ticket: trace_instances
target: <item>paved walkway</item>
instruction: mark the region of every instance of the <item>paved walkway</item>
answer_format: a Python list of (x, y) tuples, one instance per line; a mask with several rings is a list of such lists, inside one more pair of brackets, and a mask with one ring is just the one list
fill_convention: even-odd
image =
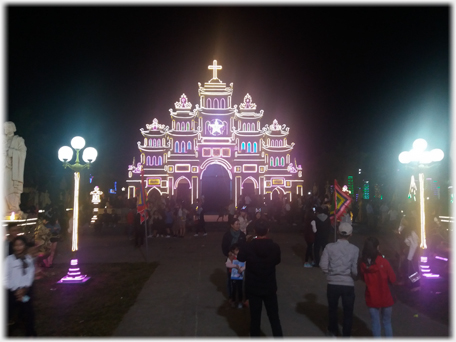
[[(207, 223), (207, 237), (195, 237), (189, 233), (184, 239), (172, 238), (159, 238), (149, 239), (148, 262), (157, 262), (159, 266), (145, 284), (136, 301), (115, 331), (113, 336), (194, 337), (248, 337), (249, 315), (248, 309), (233, 309), (226, 304), (226, 273), (220, 245), (223, 234), (227, 228), (226, 223)], [(324, 337), (327, 321), (326, 283), (324, 275), (319, 268), (303, 268), (305, 245), (299, 226), (278, 226), (273, 229), (271, 238), (281, 246), (282, 262), (277, 267), (279, 309), (284, 335), (290, 337)], [(79, 263), (145, 262), (145, 248), (137, 249), (132, 246), (120, 227), (99, 237), (89, 232), (80, 236)], [(399, 299), (393, 308), (393, 330), (396, 337), (449, 337), (449, 327), (417, 309), (416, 303)], [(357, 281), (355, 287), (356, 296), (352, 336), (357, 337), (371, 336), (370, 320), (364, 299), (364, 282)], [(434, 305), (448, 305), (448, 292), (444, 290), (420, 291), (414, 295), (417, 301), (427, 298), (428, 302)], [(59, 247), (55, 262), (68, 262), (69, 255), (63, 244)], [(266, 313), (262, 314), (262, 331), (267, 336), (272, 336)], [(364, 237), (356, 226), (352, 242), (361, 247)], [(392, 250), (387, 248), (388, 236), (382, 239), (383, 252), (388, 258), (392, 256)], [(440, 312), (446, 308), (439, 307)]]

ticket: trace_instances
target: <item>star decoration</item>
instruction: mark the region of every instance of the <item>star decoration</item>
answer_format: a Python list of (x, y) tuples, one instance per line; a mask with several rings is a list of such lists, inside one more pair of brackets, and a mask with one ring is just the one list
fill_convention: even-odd
[(209, 124), (209, 125), (211, 128), (211, 134), (214, 135), (217, 133), (222, 134), (221, 128), (225, 127), (224, 126), (222, 122), (218, 119), (215, 119), (213, 123)]

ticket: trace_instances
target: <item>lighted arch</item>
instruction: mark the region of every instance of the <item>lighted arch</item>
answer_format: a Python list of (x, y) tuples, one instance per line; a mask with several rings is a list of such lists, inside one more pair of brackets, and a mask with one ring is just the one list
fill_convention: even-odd
[(245, 150), (245, 142), (242, 142), (241, 145), (241, 150)]
[(246, 131), (246, 123), (243, 123), (242, 128), (243, 126), (242, 130), (245, 131)]
[(179, 153), (179, 142), (176, 141), (175, 144), (175, 151), (173, 152), (178, 153)]
[(214, 108), (219, 108), (219, 101), (216, 97), (213, 101), (213, 104)]
[(151, 165), (151, 160), (150, 156), (147, 156), (146, 161), (146, 165)]
[(284, 166), (285, 165), (285, 161), (284, 157), (281, 157), (281, 166)]
[(271, 157), (270, 160), (270, 166), (275, 166), (274, 161), (274, 157)]
[(186, 151), (185, 147), (185, 143), (183, 140), (181, 143), (181, 153), (185, 153)]
[(162, 157), (160, 156), (158, 156), (158, 160), (157, 165), (160, 165), (161, 167), (162, 163)]
[(177, 187), (179, 183), (181, 180), (185, 180), (187, 181), (189, 185), (189, 189), (193, 188), (192, 187), (190, 180), (186, 177), (184, 176), (179, 177), (175, 182), (174, 185), (174, 189), (177, 189)]
[(223, 97), (220, 101), (220, 108), (226, 108), (226, 102), (224, 98)]
[(247, 153), (251, 153), (251, 144), (249, 141), (247, 144)]
[(202, 179), (204, 173), (207, 168), (207, 166), (214, 164), (217, 164), (222, 166), (225, 168), (229, 175), (230, 179), (232, 179), (232, 174), (230, 170), (232, 168), (231, 164), (224, 159), (218, 158), (210, 158), (208, 159), (207, 159), (201, 164), (200, 169), (201, 170), (200, 179)]
[(277, 166), (281, 165), (279, 163), (279, 158), (277, 157), (276, 156), (275, 161), (276, 166)]
[(280, 189), (281, 190), (284, 196), (286, 194), (285, 190), (280, 187), (277, 187), (273, 189), (274, 190), (270, 192), (270, 198), (272, 201), (273, 192), (276, 191), (277, 191), (278, 194)]
[(155, 190), (159, 192), (160, 196), (162, 196), (162, 192), (160, 190), (157, 186), (153, 186), (147, 191), (147, 195), (149, 195), (150, 192), (155, 189)]
[(180, 122), (177, 122), (176, 126), (176, 130), (180, 131), (179, 130), (181, 129)]
[(212, 102), (210, 98), (207, 98), (206, 101), (206, 108), (212, 108)]
[(189, 131), (190, 129), (190, 124), (188, 121), (186, 124), (186, 130)]
[(161, 147), (161, 139), (157, 139), (157, 146), (160, 147)]
[(153, 156), (152, 159), (152, 165), (157, 165), (156, 158), (156, 156)]
[(189, 152), (192, 148), (192, 146), (191, 141), (188, 141), (187, 146), (187, 150), (189, 150)]
[(257, 144), (255, 141), (253, 144), (253, 153), (257, 153)]
[(148, 145), (148, 141), (147, 138), (144, 138), (144, 146), (147, 146)]
[(256, 179), (251, 176), (250, 176), (246, 178), (245, 178), (241, 185), (241, 188), (243, 188), (243, 186), (244, 182), (250, 179), (254, 184), (254, 186), (257, 190), (259, 187), (259, 185)]

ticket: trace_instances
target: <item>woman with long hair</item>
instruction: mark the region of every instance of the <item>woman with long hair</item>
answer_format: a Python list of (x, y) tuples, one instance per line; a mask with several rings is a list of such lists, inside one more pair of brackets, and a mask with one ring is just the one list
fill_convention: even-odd
[(381, 337), (381, 331), (382, 325), (386, 337), (393, 337), (391, 321), (392, 307), (394, 300), (389, 285), (396, 282), (396, 276), (389, 262), (383, 257), (379, 251), (379, 240), (374, 237), (369, 237), (365, 241), (360, 264), (360, 272), (366, 284), (365, 298), (371, 318), (372, 324), (372, 332), (374, 337)]

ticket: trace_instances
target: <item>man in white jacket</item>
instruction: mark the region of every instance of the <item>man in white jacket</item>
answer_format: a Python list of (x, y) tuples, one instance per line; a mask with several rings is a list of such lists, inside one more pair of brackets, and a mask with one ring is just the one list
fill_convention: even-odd
[(337, 319), (338, 303), (340, 296), (342, 301), (344, 315), (343, 320), (343, 330), (342, 334), (344, 337), (351, 336), (351, 332), (355, 297), (354, 286), (354, 279), (357, 275), (357, 264), (359, 252), (359, 248), (348, 242), (353, 230), (351, 224), (347, 222), (342, 222), (338, 229), (339, 236), (337, 242), (327, 244), (322, 254), (319, 265), (327, 277), (327, 293), (329, 317), (327, 336), (339, 336)]

